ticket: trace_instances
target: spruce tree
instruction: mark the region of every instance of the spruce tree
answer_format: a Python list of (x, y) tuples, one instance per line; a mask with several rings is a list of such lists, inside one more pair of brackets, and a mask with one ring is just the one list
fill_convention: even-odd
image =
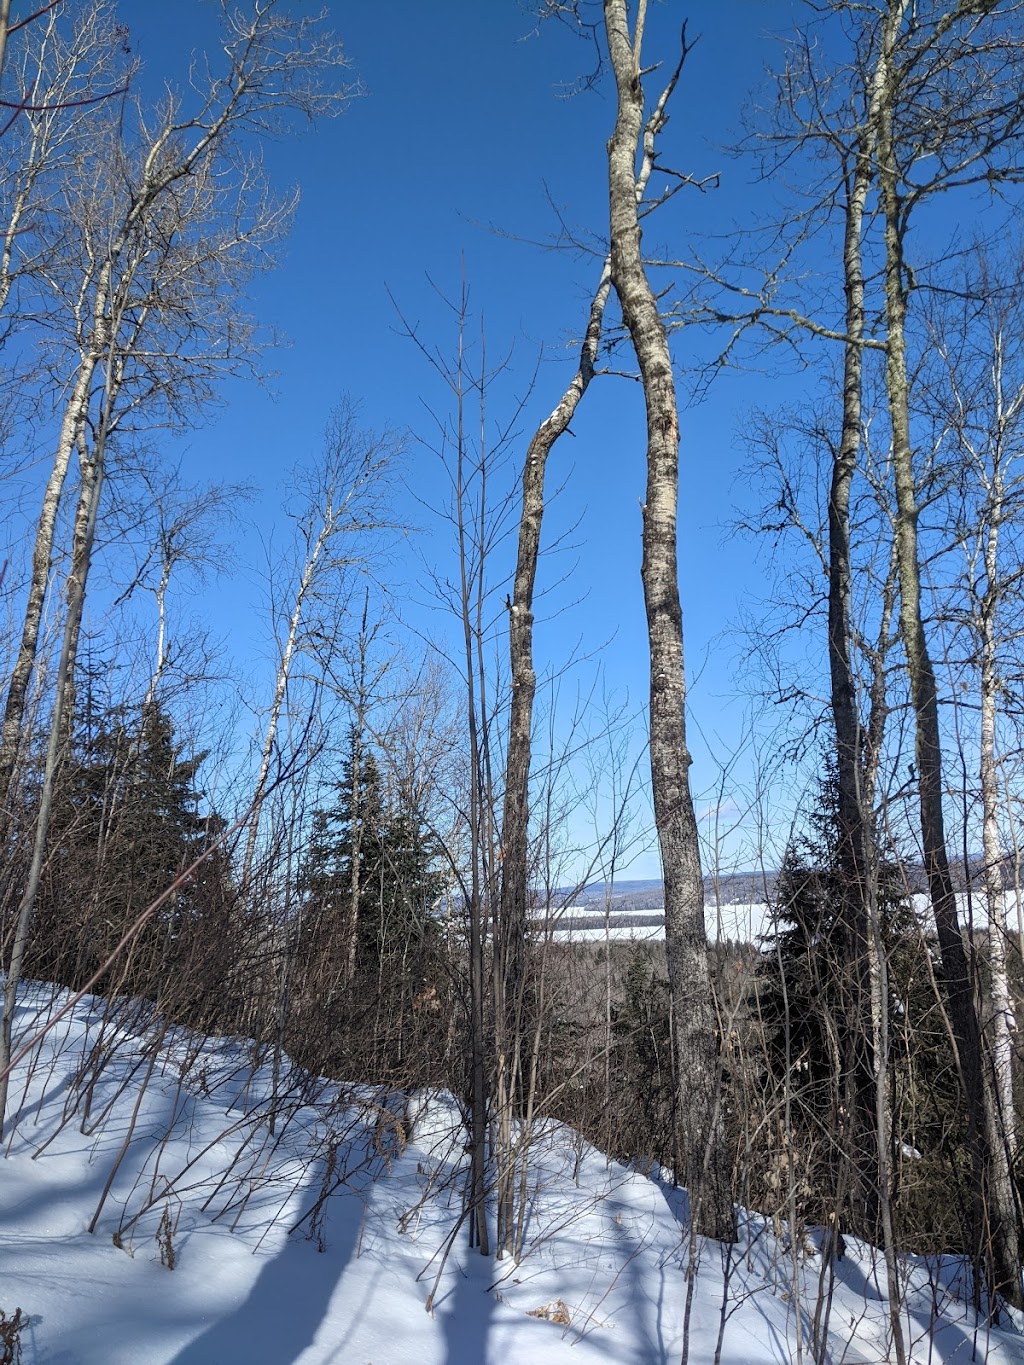
[[(841, 1079), (850, 1041), (845, 1031), (857, 1020), (849, 999), (849, 926), (844, 922), (837, 779), (834, 766), (828, 762), (803, 830), (791, 841), (775, 884), (768, 933), (763, 937), (752, 1007), (760, 1021), (764, 1052), (764, 1090), (779, 1117), (788, 1103), (789, 1131), (782, 1137), (799, 1169), (805, 1205), (812, 1217), (823, 1218), (834, 1208), (847, 1118)], [(933, 945), (926, 941), (914, 912), (906, 877), (891, 849), (878, 849), (878, 909), (888, 988), (890, 1093), (893, 1097), (897, 1215), (916, 1236), (926, 1224), (947, 1248), (958, 1217), (949, 1195), (962, 1184), (965, 1129), (955, 1085), (955, 1068), (934, 987), (937, 969)]]
[[(338, 780), (331, 785), (332, 803), (314, 813), (309, 850), (299, 876), (301, 911), (297, 965), (296, 1017), (289, 1033), (304, 1062), (321, 1070), (343, 1068), (355, 1062), (389, 1074), (408, 1065), (410, 1047), (425, 1021), (415, 1019), (414, 1003), (420, 993), (437, 989), (439, 940), (435, 911), (443, 887), (437, 868), (438, 852), (419, 812), (407, 798), (384, 791), (378, 761), (362, 734), (353, 726)], [(323, 1056), (311, 1056), (309, 1048), (323, 1048)]]
[[(50, 853), (38, 905), (29, 965), (33, 974), (76, 987), (90, 978), (134, 920), (188, 868), (224, 826), (215, 814), (202, 815), (197, 776), (206, 754), (187, 755), (167, 713), (153, 705), (141, 718), (119, 708), (94, 717), (75, 738), (73, 752), (66, 763), (51, 824)], [(223, 956), (232, 895), (228, 854), (221, 850), (149, 920), (97, 989), (111, 986), (154, 999), (164, 997), (187, 961), (193, 964), (202, 951)]]

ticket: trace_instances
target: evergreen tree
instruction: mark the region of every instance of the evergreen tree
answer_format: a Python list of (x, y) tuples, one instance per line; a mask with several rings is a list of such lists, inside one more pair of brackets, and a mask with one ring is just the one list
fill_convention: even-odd
[[(51, 824), (50, 851), (38, 906), (29, 966), (34, 974), (72, 986), (89, 979), (135, 918), (173, 883), (224, 828), (217, 815), (202, 816), (196, 777), (206, 755), (186, 756), (168, 714), (152, 706), (140, 720), (119, 709), (99, 716), (78, 737), (63, 774)], [(227, 852), (220, 849), (152, 918), (98, 988), (117, 983), (121, 989), (156, 999), (165, 995), (187, 961), (193, 966), (200, 955), (199, 939), (222, 960), (232, 897), (230, 869)]]
[(378, 765), (372, 752), (366, 750), (360, 735), (353, 729), (339, 780), (332, 787), (335, 803), (314, 813), (309, 851), (299, 877), (304, 906), (304, 933), (330, 942), (342, 976), (349, 977), (359, 962), (365, 965), (372, 938), (365, 920), (373, 908), (370, 892), (379, 875), (379, 851), (385, 829)]
[[(843, 917), (837, 775), (831, 762), (819, 786), (816, 803), (807, 816), (806, 829), (791, 841), (777, 879), (770, 908), (770, 929), (765, 938), (758, 973), (757, 1006), (763, 1026), (768, 1070), (777, 1078), (787, 1077), (802, 1110), (817, 1121), (826, 1118), (841, 1101), (835, 1088), (846, 1043), (843, 1033), (848, 1015), (854, 1017), (849, 999), (850, 930)], [(881, 859), (878, 877), (878, 904), (884, 949), (889, 959), (902, 943), (919, 937), (903, 876), (893, 859)], [(890, 1016), (902, 1007), (891, 980)]]
[[(805, 827), (788, 848), (772, 896), (770, 928), (763, 941), (752, 1007), (760, 1021), (764, 1048), (765, 1094), (788, 1097), (791, 1131), (784, 1141), (796, 1141), (811, 1212), (822, 1217), (833, 1207), (846, 1117), (841, 1079), (850, 1041), (845, 1031), (852, 1019), (849, 926), (844, 922), (836, 772), (829, 764)], [(877, 897), (888, 990), (890, 1092), (894, 1110), (895, 1168), (899, 1173), (897, 1207), (917, 1235), (925, 1221), (937, 1228), (933, 1210), (949, 1210), (949, 1181), (960, 1182), (963, 1130), (948, 1036), (934, 989), (936, 966), (913, 909), (905, 877), (895, 858), (880, 849)], [(921, 1189), (935, 1182), (922, 1202)], [(949, 1246), (949, 1221), (943, 1234)]]
[[(331, 786), (334, 802), (314, 813), (309, 850), (298, 879), (302, 905), (297, 967), (301, 988), (295, 1003), (300, 1015), (326, 1010), (326, 1018), (318, 1031), (320, 1044), (330, 1035), (319, 1069), (347, 1066), (351, 1056), (366, 1064), (368, 1043), (372, 1046), (372, 1063), (378, 1071), (404, 1065), (415, 1023), (414, 1003), (419, 993), (435, 986), (440, 969), (435, 908), (444, 887), (436, 867), (438, 852), (412, 802), (384, 792), (377, 758), (354, 726), (338, 781)], [(307, 1046), (307, 1031), (300, 1018), (293, 1022), (300, 1052)]]

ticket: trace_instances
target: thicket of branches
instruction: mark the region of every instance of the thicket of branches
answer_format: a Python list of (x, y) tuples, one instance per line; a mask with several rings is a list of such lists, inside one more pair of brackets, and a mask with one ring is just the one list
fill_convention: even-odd
[[(341, 110), (350, 92), (336, 40), (278, 0), (222, 8), (223, 59), (148, 105), (108, 0), (65, 0), (19, 24), (2, 11), (0, 53), (5, 109), (0, 190), (0, 428), (6, 452), (47, 452), (32, 523), (2, 561), (4, 722), (0, 740), (0, 904), (5, 985), (0, 1046), (0, 1125), (20, 1121), (9, 1087), (18, 985), (31, 976), (133, 1008), (159, 1038), (172, 1023), (253, 1039), (254, 1065), (271, 1064), (285, 1114), (297, 1075), (374, 1082), (390, 1095), (450, 1089), (464, 1113), (468, 1161), (463, 1217), (471, 1244), (500, 1256), (525, 1253), (531, 1143), (542, 1117), (564, 1118), (611, 1155), (660, 1166), (690, 1190), (692, 1257), (703, 1235), (733, 1239), (737, 1204), (770, 1212), (796, 1249), (820, 1226), (824, 1267), (808, 1343), (824, 1359), (829, 1277), (851, 1234), (882, 1247), (889, 1281), (894, 1359), (903, 1360), (899, 1257), (908, 1251), (963, 1253), (980, 1313), (1023, 1306), (1018, 1005), (1021, 996), (1020, 785), (1024, 270), (1011, 232), (963, 242), (935, 205), (1012, 215), (1024, 163), (1024, 7), (1008, 2), (809, 4), (742, 150), (778, 188), (779, 220), (726, 251), (684, 253), (684, 198), (704, 183), (664, 159), (668, 113), (692, 49), (644, 55), (645, 4), (542, 5), (593, 36), (616, 107), (608, 155), (607, 257), (599, 263), (569, 384), (527, 440), (533, 393), (501, 413), (503, 371), (476, 344), (468, 293), (451, 301), (451, 349), (400, 319), (440, 399), (424, 432), (370, 431), (347, 400), (289, 480), (291, 542), (268, 565), (269, 677), (240, 699), (257, 718), (249, 754), (207, 710), (219, 664), (200, 632), (176, 621), (174, 594), (229, 564), (221, 532), (249, 490), (200, 486), (161, 464), (146, 433), (195, 421), (228, 377), (257, 373), (264, 339), (238, 301), (287, 226), (291, 207), (264, 182), (253, 140)], [(675, 517), (687, 476), (671, 342), (680, 328), (705, 339), (716, 364), (800, 360), (807, 403), (749, 421), (753, 504), (743, 525), (771, 541), (774, 598), (749, 625), (751, 674), (785, 717), (779, 772), (804, 793), (767, 886), (768, 928), (756, 943), (709, 943), (705, 881), (691, 786)], [(665, 947), (616, 944), (611, 927), (613, 881), (636, 847), (638, 775), (622, 715), (560, 711), (559, 669), (534, 657), (534, 601), (543, 587), (547, 461), (609, 356), (642, 382), (646, 417), (643, 588), (651, 666), (648, 787), (664, 876)], [(432, 451), (448, 558), (423, 572), (449, 622), (436, 641), (410, 643), (388, 594), (392, 488), (409, 438)], [(587, 881), (609, 882), (608, 933), (600, 945), (562, 939), (557, 916)], [(645, 255), (640, 227), (656, 209), (680, 243), (676, 260)], [(588, 850), (573, 846), (574, 828), (598, 785), (611, 812)], [(99, 556), (116, 591), (94, 591)]]

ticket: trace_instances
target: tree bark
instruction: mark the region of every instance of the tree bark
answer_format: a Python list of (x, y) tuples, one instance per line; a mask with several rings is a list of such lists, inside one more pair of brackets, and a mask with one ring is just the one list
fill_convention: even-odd
[[(508, 605), (511, 690), (501, 834), (502, 855), (499, 912), (492, 948), (496, 1000), (502, 1008), (494, 1023), (497, 1031), (495, 1097), (500, 1110), (515, 1108), (522, 1114), (529, 1105), (528, 1097), (519, 1092), (535, 1068), (522, 1065), (525, 1044), (523, 1015), (528, 898), (529, 784), (532, 753), (532, 730), (536, 683), (533, 653), (533, 602), (543, 522), (546, 464), (553, 447), (569, 425), (593, 376), (605, 307), (610, 291), (610, 266), (606, 260), (592, 301), (577, 370), (557, 406), (536, 430), (528, 445), (523, 470), (517, 558), (512, 594)], [(514, 1251), (516, 1221), (513, 1210), (515, 1175), (511, 1163), (499, 1173), (501, 1251)], [(511, 1128), (503, 1111), (499, 1119), (503, 1131)]]
[(0, 1140), (3, 1136), (9, 1090), (14, 1011), (44, 860), (57, 773), (65, 747), (66, 735), (65, 706), (70, 703), (75, 654), (84, 605), (105, 469), (106, 420), (109, 416), (109, 404), (105, 409), (90, 458), (82, 461), (82, 487), (76, 519), (74, 555), (66, 589), (66, 609), (61, 654), (55, 683), (56, 695), (52, 715), (29, 872), (18, 907), (10, 962), (4, 984), (2, 1015), (0, 1019)]
[(999, 827), (999, 795), (997, 733), (1000, 690), (999, 646), (997, 623), (1003, 589), (1000, 577), (1000, 538), (1007, 502), (1004, 460), (1004, 399), (1002, 391), (1002, 333), (994, 336), (995, 354), (993, 369), (995, 420), (993, 463), (988, 489), (987, 522), (983, 532), (983, 566), (985, 587), (977, 609), (980, 686), (979, 773), (982, 802), (982, 830), (986, 908), (988, 917), (992, 1071), (999, 1126), (998, 1131), (1012, 1169), (1018, 1148), (1014, 1096), (1013, 1006), (1007, 960), (1008, 930), (1002, 852)]
[(677, 1072), (677, 1118), (682, 1169), (677, 1172), (689, 1189), (693, 1229), (727, 1241), (735, 1238), (730, 1171), (721, 1112), (717, 1028), (710, 978), (697, 824), (689, 784), (690, 755), (686, 743), (686, 692), (676, 543), (679, 484), (679, 429), (676, 393), (668, 340), (641, 255), (636, 166), (643, 126), (644, 100), (639, 53), (646, 7), (641, 0), (634, 35), (630, 34), (627, 0), (604, 0), (605, 25), (617, 93), (616, 123), (608, 145), (611, 276), (641, 372), (647, 419), (647, 488), (643, 519), (642, 578), (647, 618), (650, 661), (650, 749), (653, 803), (663, 869), (667, 954)]
[(0, 737), (0, 809), (10, 810), (12, 789), (25, 722), (29, 691), (36, 663), (44, 605), (51, 572), (57, 515), (72, 456), (85, 422), (90, 388), (101, 353), (92, 348), (83, 358), (64, 416), (53, 465), (42, 500), (33, 551), (30, 578), (18, 650), (9, 682)]
[(303, 565), (284, 643), (281, 649), (270, 712), (261, 752), (261, 760), (251, 805), (241, 871), (240, 886), (243, 894), (249, 891), (257, 845), (260, 821), (268, 787), (276, 740), (298, 643), (306, 600), (316, 579), (318, 567), (333, 528), (325, 511), (323, 522)]
[(7, 44), (10, 31), (10, 18), (11, 0), (0, 0), (0, 75), (2, 75), (5, 63)]
[[(1013, 1006), (1008, 974), (1006, 945), (1008, 932), (999, 826), (999, 800), (996, 743), (999, 678), (994, 621), (995, 601), (982, 603), (981, 628), (979, 771), (982, 798), (984, 877), (988, 925), (993, 1078), (1002, 1140), (1012, 1166), (1017, 1148), (1014, 1088)], [(985, 570), (988, 595), (996, 593), (1001, 509), (997, 500), (987, 532), (985, 547)], [(1000, 499), (1000, 477), (997, 472), (995, 498)]]
[(494, 950), (504, 955), (507, 967), (504, 973), (510, 1004), (518, 998), (522, 975), (521, 948), (525, 940), (527, 913), (529, 803), (529, 780), (532, 752), (532, 726), (536, 684), (533, 656), (533, 602), (543, 520), (546, 462), (556, 442), (567, 429), (592, 378), (610, 284), (610, 266), (606, 260), (591, 306), (588, 323), (581, 347), (578, 368), (557, 406), (537, 429), (529, 443), (523, 467), (517, 561), (509, 607), (509, 647), (511, 693), (502, 824), (502, 870), (500, 940)]
[(871, 815), (864, 788), (862, 728), (852, 656), (851, 605), (852, 561), (850, 523), (851, 489), (861, 445), (864, 328), (865, 324), (862, 243), (864, 208), (871, 178), (867, 146), (858, 146), (847, 202), (843, 258), (847, 338), (844, 349), (842, 432), (833, 463), (828, 509), (829, 551), (828, 612), (828, 650), (837, 763), (839, 850), (848, 971), (847, 987), (852, 993), (846, 1024), (845, 1099), (852, 1131), (845, 1146), (853, 1168), (851, 1221), (861, 1235), (870, 1238), (877, 1233), (879, 1206), (879, 1155), (876, 1142), (875, 1075), (878, 964), (874, 958), (872, 927), (877, 918), (877, 861), (872, 855)]

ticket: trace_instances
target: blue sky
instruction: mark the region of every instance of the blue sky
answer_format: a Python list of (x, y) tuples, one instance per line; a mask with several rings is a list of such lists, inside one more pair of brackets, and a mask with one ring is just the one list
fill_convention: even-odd
[[(258, 281), (252, 300), (257, 316), (289, 339), (270, 361), (277, 374), (266, 392), (236, 383), (209, 424), (173, 446), (187, 477), (255, 481), (264, 491), (252, 514), (261, 535), (281, 526), (282, 475), (295, 461), (316, 451), (327, 415), (343, 392), (359, 401), (366, 425), (426, 431), (425, 405), (441, 401), (428, 369), (402, 331), (388, 292), (442, 351), (451, 351), (455, 332), (436, 291), (455, 294), (464, 271), (493, 356), (512, 349), (511, 369), (491, 400), (495, 413), (524, 392), (540, 356), (543, 362), (522, 419), (519, 449), (559, 396), (568, 376), (566, 342), (580, 330), (598, 265), (585, 254), (541, 248), (558, 235), (558, 217), (598, 249), (607, 217), (605, 143), (614, 119), (609, 88), (569, 93), (592, 65), (593, 52), (562, 25), (537, 25), (516, 0), (333, 1), (330, 16), (364, 91), (342, 118), (263, 149), (274, 184), (301, 188), (301, 209), (277, 271)], [(578, 642), (586, 652), (611, 640), (600, 656), (606, 690), (637, 705), (646, 695), (645, 632), (639, 574), (644, 432), (637, 385), (611, 376), (594, 385), (572, 430), (553, 458), (550, 479), (566, 487), (548, 515), (551, 536), (579, 522), (568, 551), (542, 573), (572, 576), (547, 599), (564, 612), (539, 627), (537, 648), (555, 664)], [(744, 499), (737, 431), (751, 407), (779, 397), (778, 381), (758, 375), (727, 375), (682, 416), (681, 577), (694, 722), (694, 790), (704, 791), (716, 777), (699, 732), (725, 750), (737, 742), (745, 704), (736, 687), (737, 643), (727, 633), (743, 600), (764, 587), (752, 545), (725, 536), (736, 504)], [(792, 0), (699, 0), (652, 6), (649, 60), (674, 60), (680, 16), (700, 38), (690, 58), (663, 145), (666, 163), (699, 176), (722, 172), (719, 190), (678, 196), (672, 215), (652, 222), (646, 239), (682, 256), (692, 236), (741, 226), (770, 209), (748, 171), (722, 149), (737, 137), (748, 95), (775, 54), (767, 33), (787, 30), (797, 9)], [(149, 84), (213, 41), (213, 6), (203, 0), (151, 0), (123, 8)], [(442, 558), (449, 550), (420, 504), (437, 499), (438, 472), (432, 456), (413, 445), (395, 515), (421, 528), (393, 570), (410, 616), (431, 633), (443, 628), (419, 613), (419, 556)], [(211, 621), (234, 657), (262, 668), (257, 588), (252, 575), (222, 585), (209, 601)], [(242, 538), (242, 559), (260, 562), (256, 534)], [(633, 867), (630, 876), (658, 875), (653, 853)]]

